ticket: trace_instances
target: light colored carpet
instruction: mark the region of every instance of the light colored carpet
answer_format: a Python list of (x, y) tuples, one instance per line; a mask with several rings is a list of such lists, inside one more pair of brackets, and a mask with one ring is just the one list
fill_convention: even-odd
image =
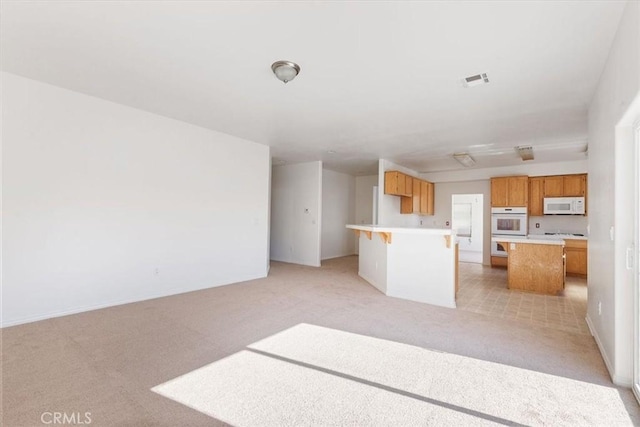
[(154, 388), (155, 392), (237, 426), (274, 425), (460, 425), (623, 425), (632, 423), (616, 389), (605, 386), (592, 384), (505, 365), (306, 324), (300, 324), (249, 346), (248, 349), (189, 373)]
[(91, 412), (92, 425), (308, 425), (327, 424), (426, 425), (513, 424), (542, 425), (640, 425), (640, 410), (629, 390), (613, 387), (592, 337), (480, 314), (443, 308), (386, 297), (357, 277), (357, 257), (346, 257), (325, 262), (320, 269), (273, 262), (269, 278), (2, 329), (3, 410), (2, 426), (37, 426), (44, 411)]

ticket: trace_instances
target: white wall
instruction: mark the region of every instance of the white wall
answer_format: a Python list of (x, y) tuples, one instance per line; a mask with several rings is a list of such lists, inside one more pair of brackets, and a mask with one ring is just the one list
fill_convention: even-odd
[(386, 226), (407, 226), (414, 227), (419, 225), (422, 218), (431, 218), (427, 216), (421, 216), (417, 214), (400, 214), (400, 196), (390, 195), (384, 194), (384, 189), (385, 171), (392, 170), (399, 171), (417, 178), (420, 176), (417, 172), (384, 159), (379, 159), (378, 192), (379, 197), (378, 218), (378, 224)]
[(7, 73), (2, 73), (3, 205), (3, 253), (2, 325), (6, 326), (86, 310), (264, 277), (268, 268), (269, 147)]
[(321, 256), (322, 260), (355, 254), (355, 233), (351, 230), (345, 228), (346, 224), (355, 224), (355, 213), (356, 199), (355, 194), (356, 180), (354, 176), (325, 169), (322, 172), (322, 210), (321, 239)]
[[(544, 216), (529, 216), (529, 234), (543, 234), (547, 232), (554, 232), (577, 233), (587, 235), (587, 229), (589, 222), (589, 216), (573, 215), (548, 215)], [(539, 224), (539, 228), (536, 228), (536, 224)]]
[[(364, 176), (356, 177), (355, 192), (355, 224), (373, 224), (373, 188), (378, 185), (378, 175), (371, 175), (369, 176)], [(355, 239), (355, 252), (357, 255), (359, 248), (358, 239)]]
[(289, 165), (281, 165), (272, 167), (271, 236), (270, 254), (272, 260), (320, 267), (321, 251), (322, 193), (322, 162), (316, 161)]
[(355, 224), (372, 224), (373, 218), (373, 187), (378, 185), (378, 175), (372, 175), (368, 176), (355, 177)]
[[(616, 134), (616, 126), (640, 91), (640, 2), (629, 1), (625, 9), (603, 73), (589, 108), (589, 219), (590, 231), (588, 257), (589, 268), (588, 275), (589, 296), (587, 318), (614, 382), (618, 384), (630, 385), (632, 377), (633, 325), (632, 317), (633, 305), (631, 272), (626, 270), (624, 253), (632, 238), (633, 222), (633, 174), (633, 159), (630, 142), (624, 135)], [(614, 239), (610, 239), (610, 230), (614, 225)], [(602, 309), (600, 315), (598, 308), (600, 304)]]

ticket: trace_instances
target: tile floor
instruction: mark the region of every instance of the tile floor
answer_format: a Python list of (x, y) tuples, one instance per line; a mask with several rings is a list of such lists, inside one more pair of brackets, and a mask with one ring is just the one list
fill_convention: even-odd
[(565, 289), (561, 295), (555, 296), (528, 293), (507, 289), (507, 269), (493, 268), (477, 264), (461, 262), (459, 282), (460, 286), (457, 298), (457, 305), (459, 309), (485, 314), (490, 316), (527, 322), (534, 325), (547, 327), (582, 334), (591, 334), (585, 321), (587, 305), (587, 283), (585, 278), (567, 277)]

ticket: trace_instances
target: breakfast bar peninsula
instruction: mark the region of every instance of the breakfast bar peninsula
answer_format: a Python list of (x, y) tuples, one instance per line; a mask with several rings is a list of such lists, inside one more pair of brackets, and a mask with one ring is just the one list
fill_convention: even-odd
[(379, 225), (346, 225), (347, 228), (354, 230), (359, 239), (359, 276), (386, 295), (445, 307), (456, 308), (455, 297), (457, 285), (457, 249), (455, 233), (448, 229), (437, 229), (402, 227), (387, 227)]

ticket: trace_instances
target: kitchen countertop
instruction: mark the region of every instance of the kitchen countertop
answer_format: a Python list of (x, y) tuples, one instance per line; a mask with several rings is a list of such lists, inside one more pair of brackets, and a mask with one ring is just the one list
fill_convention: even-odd
[(556, 236), (545, 236), (548, 237), (555, 237), (553, 238), (537, 238), (540, 236), (536, 236), (532, 238), (529, 236), (493, 236), (491, 240), (493, 242), (517, 243), (526, 244), (534, 244), (555, 245), (559, 245), (564, 246), (565, 242), (563, 238)]
[(578, 240), (588, 240), (588, 237), (586, 235), (578, 236), (573, 234), (556, 233), (558, 234), (530, 234), (526, 237), (537, 239), (546, 239), (553, 240), (559, 238), (563, 239)]
[(346, 228), (357, 230), (376, 232), (392, 232), (418, 234), (443, 235), (455, 235), (455, 232), (448, 228), (433, 228), (413, 227), (391, 226), (364, 224), (347, 224)]

